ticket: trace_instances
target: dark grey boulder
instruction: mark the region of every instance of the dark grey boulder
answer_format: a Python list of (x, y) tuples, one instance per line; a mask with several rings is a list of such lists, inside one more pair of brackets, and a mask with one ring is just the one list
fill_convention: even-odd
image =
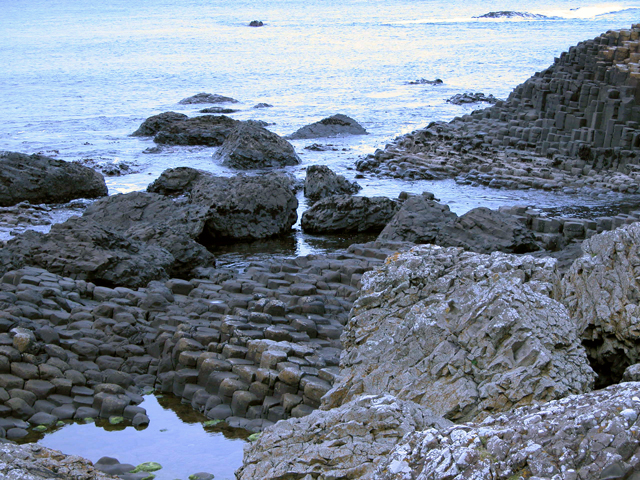
[(421, 244), (428, 243), (436, 243), (441, 229), (445, 226), (453, 222), (458, 218), (456, 214), (450, 211), (448, 206), (434, 201), (432, 194), (425, 192), (424, 194), (411, 197), (405, 201), (402, 207), (381, 232), (378, 239), (383, 241), (410, 242)]
[(529, 229), (513, 215), (482, 207), (478, 207), (461, 216), (451, 224), (447, 225), (440, 230), (437, 243), (442, 246), (455, 246), (462, 247), (467, 250), (479, 253), (490, 253), (496, 251), (508, 253), (525, 253), (539, 250), (540, 248), (534, 237), (533, 232)]
[(490, 94), (488, 96), (480, 92), (474, 93), (465, 92), (465, 93), (455, 95), (446, 100), (446, 102), (456, 105), (460, 105), (467, 104), (483, 102), (494, 104), (498, 102), (497, 98)]
[(350, 135), (366, 135), (367, 133), (365, 129), (353, 119), (343, 114), (337, 114), (314, 123), (303, 127), (285, 138), (292, 139), (306, 139), (332, 137)]
[(154, 141), (159, 144), (178, 145), (191, 145), (220, 146), (230, 134), (239, 121), (223, 115), (203, 115), (182, 120), (170, 123), (157, 132)]
[(198, 94), (185, 98), (178, 102), (178, 103), (182, 105), (191, 104), (205, 104), (228, 103), (239, 103), (238, 100), (228, 97), (216, 94), (204, 93), (198, 93)]
[(430, 80), (423, 78), (412, 81), (406, 83), (409, 85), (440, 85), (444, 83), (441, 79), (437, 78), (434, 80)]
[(199, 113), (212, 114), (226, 114), (235, 113), (239, 111), (238, 109), (234, 109), (221, 107), (210, 107), (199, 110)]
[(32, 203), (62, 203), (79, 198), (95, 198), (107, 195), (108, 191), (103, 176), (92, 169), (72, 163), (36, 154), (30, 155), (14, 152), (0, 152), (0, 206), (9, 206), (24, 201), (28, 201)]
[(251, 27), (260, 27), (264, 26), (264, 23), (262, 21), (256, 20), (254, 20), (249, 23), (250, 28)]
[(178, 167), (171, 169), (167, 169), (153, 182), (147, 188), (147, 192), (157, 193), (164, 195), (181, 195), (186, 193), (190, 193), (193, 187), (196, 183), (203, 175), (208, 176), (212, 176), (207, 172), (187, 167)]
[(145, 286), (150, 280), (169, 278), (167, 272), (175, 260), (173, 256), (163, 248), (127, 238), (119, 234), (109, 231), (95, 222), (80, 218), (71, 218), (66, 222), (54, 225), (48, 235), (30, 230), (7, 242), (0, 252), (0, 269), (1, 273), (26, 266), (35, 266), (63, 276), (86, 280), (99, 284), (128, 286), (132, 287)]
[(328, 234), (354, 232), (380, 232), (398, 211), (401, 205), (397, 200), (393, 200), (386, 197), (366, 197), (343, 195), (335, 195), (323, 199), (317, 202), (309, 209), (303, 213), (301, 221), (302, 228), (305, 232), (312, 233)]
[(252, 108), (256, 109), (269, 108), (273, 107), (273, 105), (266, 103), (262, 102), (253, 106)]
[(307, 168), (304, 186), (304, 195), (313, 201), (316, 201), (328, 196), (334, 195), (355, 194), (363, 188), (355, 182), (350, 182), (343, 175), (338, 175), (328, 167), (323, 165), (313, 165)]
[(487, 18), (491, 19), (500, 18), (515, 18), (538, 19), (548, 19), (554, 17), (550, 17), (540, 14), (535, 14), (527, 12), (507, 11), (493, 11), (482, 15), (471, 18)]
[(292, 145), (281, 137), (256, 123), (249, 121), (238, 123), (226, 139), (214, 157), (223, 160), (223, 165), (243, 170), (297, 165), (300, 161)]
[(157, 134), (161, 130), (174, 123), (188, 119), (188, 116), (184, 114), (173, 112), (163, 112), (163, 113), (149, 117), (141, 125), (131, 136), (152, 136)]

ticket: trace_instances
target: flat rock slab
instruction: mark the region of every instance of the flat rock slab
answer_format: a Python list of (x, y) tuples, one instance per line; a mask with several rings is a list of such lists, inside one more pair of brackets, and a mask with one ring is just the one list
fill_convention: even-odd
[(0, 157), (0, 206), (11, 206), (23, 201), (28, 201), (32, 203), (62, 203), (79, 198), (97, 198), (109, 194), (103, 175), (87, 167), (37, 154), (30, 155), (14, 152), (1, 152)]

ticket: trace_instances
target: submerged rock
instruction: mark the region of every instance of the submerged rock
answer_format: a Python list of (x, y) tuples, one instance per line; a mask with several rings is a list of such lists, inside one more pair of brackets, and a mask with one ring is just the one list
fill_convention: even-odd
[(599, 374), (598, 385), (604, 386), (620, 381), (627, 366), (638, 363), (640, 356), (637, 346), (640, 341), (640, 329), (637, 322), (640, 317), (640, 279), (638, 272), (640, 265), (640, 222), (614, 230), (593, 236), (582, 244), (583, 255), (576, 260), (562, 280), (562, 299), (582, 333), (582, 337), (593, 366)]
[(466, 252), (461, 249), (427, 245), (390, 257), (378, 271), (366, 273), (362, 278), (363, 286), (342, 337), (341, 375), (331, 391), (323, 398), (323, 408), (330, 409), (346, 403), (360, 395), (386, 393), (427, 406), (437, 414), (458, 422), (479, 418), (516, 407), (555, 399), (591, 390), (595, 376), (580, 341), (580, 331), (571, 320), (565, 307), (551, 297), (559, 280), (554, 260), (494, 253), (490, 256)]
[(539, 19), (544, 19), (551, 18), (541, 14), (533, 14), (528, 12), (506, 11), (493, 11), (488, 13), (478, 16), (471, 18), (516, 18)]
[(204, 93), (198, 93), (198, 94), (182, 99), (178, 103), (182, 105), (189, 104), (205, 104), (228, 103), (239, 103), (239, 101), (230, 97), (228, 97), (216, 94)]
[(225, 140), (215, 157), (223, 160), (223, 165), (243, 170), (297, 165), (300, 161), (292, 145), (281, 137), (255, 122), (249, 121), (238, 123)]
[(108, 190), (103, 176), (92, 169), (76, 164), (36, 154), (30, 155), (14, 152), (0, 152), (0, 207), (11, 206), (23, 201), (28, 201), (32, 203), (62, 203), (79, 198), (95, 198), (107, 195)]
[(306, 139), (330, 137), (349, 135), (366, 135), (367, 133), (365, 129), (353, 119), (343, 114), (337, 114), (314, 123), (303, 127), (285, 138), (292, 139)]
[(210, 107), (199, 110), (199, 113), (212, 114), (226, 114), (235, 113), (239, 111), (238, 109), (234, 109), (219, 107)]
[(439, 85), (444, 83), (442, 80), (438, 78), (434, 80), (428, 80), (424, 78), (422, 78), (414, 81), (410, 81), (406, 83), (409, 85), (423, 85), (425, 84), (430, 85)]
[(368, 395), (357, 398), (347, 404), (329, 411), (316, 411), (305, 417), (279, 422), (265, 432), (246, 450), (243, 465), (236, 474), (238, 480), (251, 480), (255, 479), (272, 480), (287, 478), (370, 478), (376, 467), (406, 434), (432, 426), (443, 428), (451, 423), (435, 415), (431, 411), (412, 402), (399, 400), (390, 395)]
[(249, 23), (250, 28), (251, 27), (260, 27), (264, 26), (264, 23), (262, 21), (256, 20), (254, 20)]
[(307, 168), (304, 186), (304, 195), (312, 201), (316, 201), (328, 196), (334, 195), (355, 194), (363, 188), (356, 183), (348, 181), (344, 176), (335, 174), (329, 167), (322, 165), (312, 165)]
[(377, 232), (382, 230), (399, 209), (401, 204), (397, 201), (384, 197), (365, 197), (345, 195), (333, 195), (320, 200), (303, 213), (301, 221), (302, 230), (309, 233), (325, 233), (323, 234), (354, 232)]

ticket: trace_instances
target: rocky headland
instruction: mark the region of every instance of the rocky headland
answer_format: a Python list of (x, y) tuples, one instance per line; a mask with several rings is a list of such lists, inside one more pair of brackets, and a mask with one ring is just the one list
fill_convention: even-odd
[[(289, 235), (297, 219), (296, 181), (279, 172), (219, 177), (186, 166), (167, 170), (144, 191), (96, 199), (78, 216), (53, 226), (49, 233), (27, 231), (4, 243), (0, 256), (0, 474), (17, 479), (64, 478), (104, 478), (88, 462), (33, 445), (15, 446), (33, 431), (46, 432), (63, 422), (96, 419), (144, 428), (151, 420), (140, 403), (151, 390), (174, 395), (211, 419), (261, 434), (246, 450), (238, 480), (419, 479), (640, 479), (640, 356), (637, 352), (640, 252), (640, 212), (581, 219), (562, 217), (531, 207), (476, 208), (459, 217), (428, 192), (396, 198), (355, 196), (361, 187), (323, 166), (308, 167), (304, 190), (309, 202), (301, 227), (312, 232), (376, 232), (377, 240), (332, 253), (252, 261), (243, 270), (220, 267), (212, 251), (215, 246)], [(492, 107), (401, 137), (392, 145), (357, 163), (359, 169), (373, 174), (415, 178), (453, 177), (496, 187), (634, 193), (640, 133), (636, 90), (639, 26), (583, 42)], [(168, 111), (147, 120), (134, 135), (153, 136), (158, 144), (221, 146), (217, 155), (235, 169), (276, 169), (298, 158), (290, 144), (255, 122), (210, 115), (191, 118)], [(303, 128), (300, 139), (365, 133), (340, 115)], [(13, 196), (1, 213), (18, 225), (23, 209), (44, 217), (47, 212), (24, 202), (40, 187), (26, 187), (24, 196)], [(68, 167), (58, 163), (71, 186), (77, 175), (99, 185), (94, 196), (105, 196), (102, 175)], [(142, 480), (124, 465), (107, 458), (94, 467), (125, 479)], [(229, 103), (232, 99), (199, 94), (184, 103)], [(27, 177), (10, 164), (17, 154), (3, 154), (0, 161), (15, 178)], [(82, 192), (37, 202), (63, 202), (93, 195)], [(35, 167), (43, 162), (39, 156), (23, 156), (18, 163)], [(276, 161), (276, 148), (293, 160)], [(34, 184), (49, 176), (35, 171)]]

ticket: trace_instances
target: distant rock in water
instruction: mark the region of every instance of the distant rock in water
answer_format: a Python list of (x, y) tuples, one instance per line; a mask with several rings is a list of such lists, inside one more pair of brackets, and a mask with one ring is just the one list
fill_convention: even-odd
[(103, 176), (90, 168), (73, 163), (36, 154), (30, 155), (14, 152), (0, 152), (0, 206), (10, 206), (23, 201), (28, 201), (32, 203), (63, 203), (78, 198), (95, 198), (108, 195), (108, 190)]
[(491, 94), (487, 96), (482, 93), (464, 93), (455, 95), (446, 100), (448, 104), (449, 103), (456, 105), (468, 104), (473, 103), (484, 102), (494, 104), (498, 102), (498, 99)]
[(220, 107), (209, 107), (198, 111), (200, 112), (198, 113), (213, 114), (228, 114), (237, 112), (240, 110)]
[(548, 19), (554, 17), (548, 17), (544, 15), (538, 14), (534, 14), (527, 12), (505, 11), (493, 11), (473, 18), (515, 18), (538, 19)]
[(299, 164), (299, 159), (292, 145), (281, 137), (265, 128), (258, 122), (249, 121), (238, 123), (234, 130), (228, 136), (215, 156), (224, 160), (222, 165), (244, 170), (261, 168), (280, 167), (295, 165)]
[(229, 135), (239, 121), (223, 115), (204, 115), (190, 118), (187, 118), (168, 124), (158, 131), (153, 141), (160, 144), (177, 145), (193, 145), (220, 146)]
[(259, 109), (264, 108), (269, 108), (273, 107), (273, 105), (266, 103), (259, 103), (255, 105), (251, 108)]
[(239, 103), (239, 101), (232, 98), (216, 94), (203, 93), (199, 93), (193, 96), (185, 98), (178, 102), (178, 103), (182, 105), (195, 104), (206, 104), (229, 103)]
[(305, 139), (331, 137), (350, 135), (364, 135), (368, 134), (364, 128), (353, 119), (343, 114), (337, 114), (314, 123), (303, 127), (285, 138), (292, 139)]
[(423, 78), (413, 81), (407, 82), (408, 85), (424, 85), (422, 84), (431, 85), (439, 85), (444, 83), (443, 80), (442, 80), (438, 78), (434, 80), (428, 80), (424, 78)]
[(264, 23), (262, 21), (256, 20), (254, 20), (249, 23), (250, 28), (251, 27), (260, 27), (264, 26)]

